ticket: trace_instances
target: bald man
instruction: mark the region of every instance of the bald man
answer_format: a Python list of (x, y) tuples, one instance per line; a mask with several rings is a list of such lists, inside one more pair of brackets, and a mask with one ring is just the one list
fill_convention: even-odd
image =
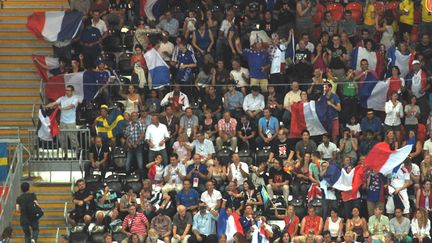
[(171, 240), (171, 243), (187, 243), (190, 236), (190, 231), (192, 224), (192, 217), (191, 213), (186, 211), (186, 207), (180, 204), (177, 208), (177, 213), (174, 215), (173, 220), (173, 236)]

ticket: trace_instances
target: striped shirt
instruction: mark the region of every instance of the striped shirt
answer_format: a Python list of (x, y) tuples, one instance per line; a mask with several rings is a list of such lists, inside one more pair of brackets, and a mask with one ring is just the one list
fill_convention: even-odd
[[(172, 51), (172, 56), (171, 61), (176, 62), (178, 62), (178, 58), (179, 52), (180, 51), (178, 46), (176, 45), (174, 48), (173, 53)], [(192, 46), (189, 44), (187, 44), (186, 47), (187, 51), (188, 50), (194, 54), (194, 50)]]
[(147, 232), (147, 228), (148, 220), (144, 214), (137, 212), (133, 215), (128, 214), (123, 221), (122, 228), (123, 226), (123, 229), (129, 228), (128, 229), (130, 233), (135, 233), (139, 235), (145, 235)]
[(229, 122), (225, 122), (227, 121), (225, 119), (221, 119), (219, 120), (217, 125), (218, 127), (218, 131), (221, 131), (227, 134), (232, 134), (236, 131), (237, 125), (237, 120), (233, 118), (230, 118)]

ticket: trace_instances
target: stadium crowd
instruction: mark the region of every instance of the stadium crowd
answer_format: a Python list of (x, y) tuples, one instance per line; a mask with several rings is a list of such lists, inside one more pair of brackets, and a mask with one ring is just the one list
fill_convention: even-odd
[[(366, 1), (266, 0), (205, 0), (157, 1), (158, 9), (149, 14), (146, 1), (106, 0), (71, 0), (71, 8), (84, 13), (84, 25), (77, 41), (54, 43), (54, 52), (62, 64), (52, 74), (93, 70), (100, 74), (99, 115), (93, 120), (94, 139), (89, 151), (89, 162), (85, 166), (85, 178), (76, 182), (77, 189), (73, 196), (74, 209), (67, 217), (72, 228), (70, 242), (82, 231), (94, 238), (98, 234), (103, 236), (101, 242), (352, 242), (431, 242), (430, 236), (432, 156), (432, 123), (430, 75), (432, 71), (432, 16), (425, 2), (408, 0), (387, 2)], [(363, 164), (367, 155), (377, 142), (385, 142), (392, 151), (409, 144), (414, 147), (400, 168), (387, 175), (365, 168), (362, 186), (357, 194), (334, 189), (330, 184), (331, 167), (348, 172)], [(300, 130), (298, 110), (291, 109), (297, 104), (318, 103), (325, 100), (327, 123), (322, 125), (326, 132), (315, 136), (316, 127), (307, 126)], [(168, 85), (152, 89), (144, 53), (154, 47), (170, 67), (171, 79)], [(74, 127), (79, 105), (72, 86), (66, 86), (66, 95), (47, 106), (61, 106), (61, 129)], [(388, 88), (378, 95), (385, 101), (380, 108), (370, 93), (361, 92), (371, 85), (385, 84)], [(119, 100), (123, 100), (121, 127), (109, 124), (108, 118)], [(79, 141), (69, 133), (72, 148), (78, 148)], [(109, 79), (122, 79), (120, 88)], [(278, 221), (283, 221), (281, 228), (273, 224)]]

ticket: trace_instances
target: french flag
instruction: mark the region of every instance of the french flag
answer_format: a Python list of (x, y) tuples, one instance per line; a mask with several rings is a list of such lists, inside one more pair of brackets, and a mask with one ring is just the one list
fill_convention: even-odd
[(291, 116), (292, 114), (291, 123), (291, 134), (290, 132), (292, 138), (301, 138), (301, 134), (302, 130), (307, 129), (310, 133), (311, 136), (315, 136), (320, 135), (327, 133), (326, 127), (322, 124), (331, 124), (326, 117), (328, 105), (325, 99), (321, 99), (317, 101), (312, 101), (314, 100), (305, 103), (299, 102), (292, 104), (291, 109)]
[(269, 243), (270, 241), (270, 240), (266, 231), (265, 230), (266, 227), (269, 231), (270, 230), (272, 229), (266, 225), (261, 218), (260, 220), (259, 220), (257, 220), (256, 224), (252, 226), (253, 230), (252, 235), (252, 239), (251, 243)]
[(156, 49), (152, 48), (144, 54), (144, 56), (149, 72), (149, 83), (151, 83), (153, 88), (157, 89), (162, 87), (170, 83), (170, 76), (169, 67), (159, 54)]
[(387, 94), (389, 87), (389, 82), (382, 81), (378, 81), (373, 71), (369, 71), (364, 79), (365, 81), (361, 85), (359, 89), (359, 99), (360, 105), (364, 108), (368, 108), (379, 111), (384, 111), (385, 105), (386, 100), (387, 102)]
[(343, 192), (346, 192), (351, 191), (351, 195), (354, 199), (355, 198), (360, 188), (363, 183), (364, 175), (364, 166), (362, 165), (357, 165), (357, 166), (348, 171), (345, 169), (341, 169), (341, 173), (339, 178), (333, 186), (333, 188)]
[(411, 66), (412, 61), (413, 61), (415, 56), (414, 53), (404, 54), (401, 53), (397, 48), (393, 47), (389, 48), (387, 53), (388, 57), (387, 71), (386, 76), (389, 77), (391, 76), (391, 69), (393, 66), (397, 66), (399, 68), (400, 72), (400, 77), (405, 78), (408, 73), (409, 73)]
[(97, 87), (97, 76), (94, 71), (85, 71), (83, 72), (57, 75), (50, 78), (48, 80), (45, 84), (45, 91), (46, 97), (53, 100), (57, 99), (65, 94), (65, 87), (68, 85), (72, 85), (75, 90), (74, 95), (78, 97), (79, 102), (82, 102), (83, 99), (89, 101), (93, 100), (98, 91)]
[(59, 59), (57, 58), (47, 56), (43, 55), (32, 55), (32, 59), (36, 69), (42, 80), (47, 81), (52, 75), (50, 71), (59, 67)]
[(161, 15), (165, 12), (168, 7), (169, 0), (140, 0), (140, 6), (145, 6), (140, 8), (140, 14), (141, 16), (145, 16), (150, 20), (158, 20)]
[(401, 164), (408, 156), (411, 152), (413, 144), (409, 144), (397, 150), (391, 150), (389, 144), (384, 142), (380, 142), (375, 145), (367, 155), (365, 159), (365, 166), (366, 166), (386, 176), (387, 175), (392, 173), (393, 169)]
[(40, 12), (36, 12), (31, 15), (27, 17), (27, 27), (29, 31), (33, 33), (36, 37), (40, 39), (44, 39), (51, 42), (60, 41), (72, 40), (77, 34), (80, 28), (82, 21), (83, 14), (80, 12), (75, 10), (73, 11), (62, 11)]
[(242, 234), (244, 234), (243, 228), (240, 222), (240, 217), (237, 213), (233, 212), (229, 215), (226, 213), (226, 209), (222, 208), (220, 211), (217, 224), (218, 230), (218, 235), (219, 239), (224, 235), (226, 236), (227, 242), (233, 242), (234, 238), (233, 239), (234, 234), (238, 232)]
[(52, 141), (53, 139), (54, 138), (58, 136), (60, 132), (58, 123), (56, 119), (57, 114), (59, 110), (57, 107), (54, 111), (53, 111), (51, 115), (48, 116), (42, 106), (40, 106), (39, 115), (39, 125), (37, 133), (39, 138), (44, 141)]
[(361, 70), (360, 63), (362, 59), (366, 59), (368, 62), (369, 66), (369, 70), (374, 71), (375, 71), (379, 78), (383, 74), (385, 66), (384, 61), (384, 57), (382, 53), (378, 51), (368, 51), (366, 48), (362, 47), (356, 47), (351, 54), (351, 60), (350, 65), (353, 69), (358, 71)]

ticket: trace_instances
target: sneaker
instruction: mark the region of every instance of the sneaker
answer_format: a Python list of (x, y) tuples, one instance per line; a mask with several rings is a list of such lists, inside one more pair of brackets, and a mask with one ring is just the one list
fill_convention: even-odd
[(31, 243), (36, 243), (34, 239), (31, 239)]

